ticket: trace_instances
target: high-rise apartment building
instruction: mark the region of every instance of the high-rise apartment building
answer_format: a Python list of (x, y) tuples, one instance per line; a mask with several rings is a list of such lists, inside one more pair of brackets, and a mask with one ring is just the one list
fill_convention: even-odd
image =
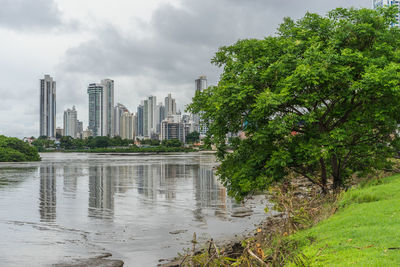
[(173, 99), (171, 95), (170, 92), (166, 98), (165, 96), (165, 116), (163, 117), (167, 118), (169, 115), (173, 115), (176, 114), (176, 102), (174, 98)]
[(156, 104), (157, 106), (156, 100), (156, 96), (150, 96), (148, 99), (148, 133), (151, 138), (152, 134), (156, 133), (156, 128), (157, 123), (156, 114)]
[(198, 91), (202, 91), (206, 89), (207, 89), (207, 80), (206, 76), (199, 76), (199, 78), (195, 80), (195, 90)]
[(105, 79), (99, 84), (94, 83), (90, 84), (87, 90), (89, 97), (89, 128), (92, 132), (94, 136), (113, 136), (114, 134), (114, 81), (109, 79)]
[(149, 110), (148, 100), (144, 100), (143, 103), (143, 136), (148, 137), (150, 136), (149, 129)]
[(104, 98), (103, 97), (104, 89), (103, 85), (94, 83), (93, 84), (89, 84), (89, 86), (87, 90), (87, 92), (89, 96), (89, 124), (88, 128), (92, 133), (94, 137), (98, 136), (102, 136), (103, 128), (103, 102)]
[(114, 131), (114, 136), (121, 136), (120, 128), (121, 118), (124, 113), (129, 111), (125, 106), (119, 103), (117, 103), (117, 104), (114, 108), (114, 120), (113, 118), (114, 127), (113, 125)]
[[(201, 137), (204, 137), (206, 134), (208, 130), (204, 122), (201, 118), (201, 114), (193, 114), (193, 130), (199, 132)], [(201, 92), (206, 89), (208, 88), (206, 76), (199, 76), (199, 78), (195, 80), (195, 92)]]
[(120, 120), (120, 131), (121, 135), (120, 135), (122, 139), (126, 139), (133, 140), (135, 136), (134, 128), (135, 123), (134, 114), (133, 114), (128, 111), (127, 111), (123, 113)]
[(161, 123), (165, 118), (165, 108), (161, 102), (156, 106), (156, 134), (160, 134), (161, 132), (161, 128), (160, 128)]
[(100, 82), (102, 83), (104, 92), (103, 93), (103, 130), (102, 135), (105, 136), (113, 136), (114, 134), (114, 122), (113, 124), (114, 116), (114, 81), (109, 79), (105, 79)]
[(77, 121), (77, 138), (78, 138), (82, 139), (83, 133), (83, 122), (78, 120)]
[(400, 25), (400, 0), (373, 0), (373, 8), (376, 9), (380, 7), (389, 6), (396, 6), (399, 11), (397, 14), (396, 21), (397, 22), (391, 25), (399, 27)]
[(139, 105), (137, 109), (137, 130), (136, 135), (139, 136), (144, 136), (143, 129), (143, 105)]
[(73, 138), (77, 138), (77, 116), (77, 112), (75, 108), (75, 106), (73, 106), (72, 109), (68, 109), (64, 111), (64, 134), (65, 136), (69, 136)]
[(40, 136), (55, 137), (56, 133), (56, 83), (50, 75), (44, 75), (44, 79), (40, 79)]

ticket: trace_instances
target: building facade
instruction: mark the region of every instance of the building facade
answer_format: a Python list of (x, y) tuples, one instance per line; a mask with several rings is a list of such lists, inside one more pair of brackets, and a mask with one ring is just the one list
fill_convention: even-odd
[(44, 79), (40, 79), (40, 136), (46, 136), (51, 138), (55, 138), (56, 134), (56, 83), (50, 75), (45, 75)]
[(114, 136), (114, 80), (106, 79), (102, 80), (100, 84), (95, 83), (89, 84), (87, 91), (89, 98), (89, 128), (92, 132), (94, 137), (99, 136)]
[(102, 136), (114, 136), (114, 122), (113, 124), (114, 116), (114, 81), (109, 79), (105, 79), (101, 81), (101, 85), (103, 85), (103, 106), (102, 110), (103, 114), (103, 119)]
[(69, 136), (73, 138), (77, 138), (78, 129), (77, 128), (77, 112), (75, 108), (75, 106), (73, 106), (72, 109), (68, 109), (64, 111), (64, 134), (65, 136)]
[(88, 128), (91, 132), (94, 137), (98, 136), (102, 136), (103, 130), (103, 104), (104, 96), (103, 98), (104, 89), (103, 85), (94, 83), (89, 85), (87, 92), (89, 96), (89, 124)]
[(137, 130), (136, 135), (139, 136), (144, 136), (143, 129), (143, 105), (139, 105), (137, 109)]
[(195, 89), (196, 91), (200, 91), (200, 92), (206, 89), (207, 89), (207, 80), (206, 76), (202, 75), (203, 76), (199, 76), (199, 78), (195, 80)]
[(114, 107), (114, 111), (113, 115), (114, 117), (113, 121), (114, 127), (113, 125), (114, 131), (114, 136), (121, 136), (120, 126), (121, 122), (121, 118), (124, 113), (129, 111), (123, 104), (117, 103), (118, 104)]
[(165, 108), (165, 118), (169, 116), (169, 115), (173, 115), (176, 114), (176, 102), (174, 98), (173, 99), (171, 95), (170, 92), (166, 98), (165, 96), (165, 104), (164, 102)]

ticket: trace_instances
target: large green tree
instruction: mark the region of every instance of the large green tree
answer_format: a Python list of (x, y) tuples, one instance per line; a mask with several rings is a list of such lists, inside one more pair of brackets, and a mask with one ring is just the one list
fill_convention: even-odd
[[(400, 29), (390, 26), (395, 20), (396, 9), (386, 8), (378, 10), (362, 9), (340, 9), (331, 10), (326, 17), (309, 13), (297, 21), (287, 18), (280, 26), (276, 35), (260, 40), (241, 40), (233, 45), (220, 48), (211, 62), (224, 69), (218, 86), (209, 88), (197, 94), (188, 109), (194, 113), (200, 113), (208, 125), (209, 140), (217, 146), (221, 164), (218, 171), (221, 179), (232, 195), (239, 199), (254, 191), (267, 189), (271, 184), (295, 174), (303, 176), (321, 186), (325, 192), (331, 183), (335, 189), (342, 188), (353, 174), (390, 167), (389, 158), (393, 156), (398, 138), (395, 133), (400, 120)], [(236, 133), (241, 131), (245, 133), (246, 139), (238, 139), (233, 142), (233, 153), (226, 153), (225, 141), (227, 133)]]

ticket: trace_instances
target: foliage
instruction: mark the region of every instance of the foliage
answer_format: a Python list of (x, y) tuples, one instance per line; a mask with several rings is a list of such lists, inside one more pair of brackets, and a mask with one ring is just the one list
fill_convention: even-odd
[(183, 147), (183, 143), (180, 140), (176, 139), (172, 139), (170, 140), (163, 140), (161, 143), (162, 146), (171, 147)]
[(0, 162), (11, 162), (34, 161), (40, 161), (40, 157), (36, 148), (22, 141), (17, 138), (7, 137), (0, 134)]
[(190, 144), (195, 143), (200, 141), (200, 133), (196, 131), (194, 131), (190, 133), (186, 136), (186, 142)]
[(54, 140), (50, 140), (45, 136), (40, 136), (40, 137), (32, 142), (32, 145), (37, 148), (38, 151), (41, 152), (46, 150), (47, 149), (51, 148), (55, 148), (55, 144)]
[[(322, 222), (316, 226), (307, 230), (301, 231), (289, 238), (299, 244), (298, 254), (303, 254), (307, 259), (312, 259), (312, 263), (306, 266), (331, 266), (340, 262), (340, 266), (396, 266), (400, 261), (400, 254), (398, 253), (400, 241), (400, 236), (398, 235), (399, 215), (399, 211), (398, 204), (400, 200), (400, 175), (395, 176), (372, 182), (369, 185), (350, 190), (343, 195), (338, 212), (330, 218)], [(294, 261), (290, 266), (298, 266)]]
[[(203, 121), (207, 123), (209, 140), (217, 146), (220, 165), (218, 174), (231, 195), (239, 199), (256, 190), (265, 190), (273, 183), (282, 179), (293, 173), (306, 177), (327, 191), (327, 185), (331, 180), (335, 189), (343, 188), (354, 173), (363, 173), (390, 167), (389, 157), (394, 155), (399, 139), (395, 132), (400, 121), (400, 28), (388, 26), (395, 21), (396, 8), (386, 8), (378, 10), (340, 8), (332, 11), (325, 17), (309, 13), (297, 21), (286, 18), (279, 28), (277, 35), (260, 40), (240, 40), (234, 45), (220, 48), (211, 62), (224, 69), (219, 85), (197, 93), (188, 109), (193, 113), (202, 114)], [(246, 138), (233, 144), (233, 153), (227, 153), (226, 134), (245, 132)]]
[(140, 144), (143, 145), (158, 146), (160, 145), (160, 141), (155, 139), (142, 139), (144, 140), (140, 140)]
[(79, 152), (100, 153), (162, 153), (167, 152), (165, 153), (172, 152), (192, 152), (196, 151), (190, 148), (180, 147), (170, 147), (160, 146), (142, 147), (132, 146), (128, 148), (94, 148), (87, 150), (89, 149), (79, 149), (67, 150), (65, 151), (72, 152)]

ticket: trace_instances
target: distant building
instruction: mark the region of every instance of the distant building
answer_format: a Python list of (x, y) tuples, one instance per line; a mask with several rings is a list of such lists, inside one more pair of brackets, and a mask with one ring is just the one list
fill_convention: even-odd
[(195, 89), (196, 91), (200, 91), (200, 92), (206, 89), (207, 89), (207, 80), (206, 76), (199, 76), (199, 78), (195, 80)]
[(144, 100), (143, 103), (143, 135), (144, 137), (148, 137), (150, 136), (149, 129), (149, 109), (148, 100)]
[(88, 87), (87, 92), (89, 96), (89, 128), (92, 132), (94, 136), (113, 136), (114, 134), (114, 81), (109, 79), (101, 80), (101, 84), (91, 83)]
[(166, 98), (165, 96), (165, 100), (164, 104), (165, 108), (165, 113), (164, 118), (169, 117), (167, 116), (172, 115), (176, 114), (176, 102), (174, 98), (173, 99), (171, 95), (170, 92)]
[(56, 135), (63, 136), (64, 136), (64, 129), (59, 127), (57, 127), (56, 130)]
[(77, 116), (77, 112), (75, 108), (75, 106), (74, 105), (72, 109), (68, 109), (64, 111), (64, 134), (65, 136), (69, 136), (73, 138), (77, 138)]
[(92, 131), (88, 128), (89, 129), (84, 130), (82, 134), (82, 139), (86, 139), (91, 136), (93, 136), (93, 135)]
[(150, 136), (155, 133), (156, 133), (156, 123), (157, 125), (156, 118), (156, 96), (150, 96), (148, 99), (148, 136)]
[[(208, 130), (204, 122), (201, 118), (201, 114), (193, 114), (193, 130), (199, 132), (201, 137), (203, 137), (206, 135)], [(195, 80), (195, 92), (201, 92), (206, 89), (208, 88), (207, 80), (206, 76), (199, 76), (199, 78)]]
[(103, 124), (103, 93), (104, 90), (103, 85), (94, 83), (93, 83), (88, 86), (87, 92), (89, 96), (89, 125), (88, 127), (94, 137), (103, 135), (102, 134)]
[(189, 133), (191, 128), (191, 124), (184, 123), (180, 121), (180, 119), (175, 121), (173, 116), (169, 116), (168, 118), (161, 122), (161, 140), (166, 140), (177, 139), (184, 143), (186, 142), (186, 137)]
[(135, 122), (134, 118), (134, 114), (131, 113), (127, 111), (122, 114), (120, 122), (120, 135), (122, 139), (126, 139), (133, 140), (135, 136), (134, 128)]
[(56, 134), (56, 83), (50, 75), (44, 75), (44, 79), (40, 79), (40, 136), (45, 136), (54, 138)]
[(399, 27), (400, 25), (400, 0), (373, 0), (373, 8), (375, 9), (386, 6), (395, 6), (398, 8), (399, 12), (397, 14), (396, 21), (397, 22), (391, 25)]
[(137, 131), (136, 135), (139, 136), (144, 136), (143, 127), (143, 105), (139, 105), (137, 109)]
[(83, 122), (82, 122), (78, 120), (77, 121), (77, 138), (78, 138), (82, 139), (83, 131)]
[(114, 136), (114, 122), (113, 124), (114, 116), (114, 81), (110, 79), (105, 79), (100, 82), (102, 83), (104, 92), (103, 95), (103, 131), (102, 135), (105, 136)]
[(130, 112), (129, 111), (123, 104), (117, 103), (117, 104), (114, 108), (114, 121), (113, 119), (114, 127), (113, 125), (114, 131), (114, 136), (121, 136), (120, 127), (122, 115), (126, 112)]
[(155, 133), (158, 134), (162, 133), (161, 132), (161, 123), (165, 118), (165, 108), (161, 102), (156, 106), (155, 118), (156, 122), (156, 129)]

